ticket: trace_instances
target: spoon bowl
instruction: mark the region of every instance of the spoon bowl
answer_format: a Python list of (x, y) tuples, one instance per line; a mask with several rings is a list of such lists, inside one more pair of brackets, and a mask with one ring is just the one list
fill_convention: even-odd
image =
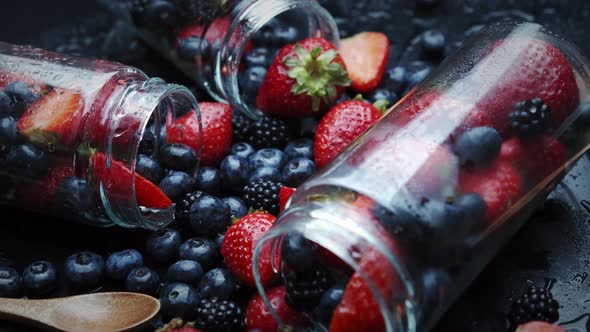
[(0, 318), (29, 324), (41, 327), (49, 327), (64, 331), (124, 331), (140, 327), (157, 314), (160, 308), (160, 302), (153, 297), (138, 293), (120, 292), (104, 292), (52, 299), (42, 300), (14, 299), (0, 299)]

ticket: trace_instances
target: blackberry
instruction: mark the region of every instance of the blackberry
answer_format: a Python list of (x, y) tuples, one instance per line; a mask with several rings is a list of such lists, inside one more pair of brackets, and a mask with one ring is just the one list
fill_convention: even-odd
[(279, 194), (281, 183), (271, 181), (271, 180), (258, 179), (251, 182), (244, 187), (242, 198), (248, 207), (257, 210), (261, 209), (271, 214), (276, 215), (279, 210)]
[(534, 99), (522, 101), (515, 104), (508, 116), (509, 125), (516, 135), (523, 137), (529, 137), (541, 134), (548, 128), (550, 124), (551, 114), (549, 106), (544, 101), (539, 98), (534, 98)]
[(545, 321), (551, 323), (556, 322), (559, 318), (559, 304), (553, 297), (549, 290), (531, 285), (526, 290), (521, 296), (513, 301), (510, 307), (508, 317), (512, 325), (515, 326), (531, 321)]
[(276, 148), (281, 149), (286, 145), (287, 139), (287, 127), (284, 121), (280, 120), (281, 119), (265, 116), (260, 116), (251, 126), (248, 130), (248, 134), (246, 140), (249, 143), (257, 149), (268, 148)]
[(232, 115), (232, 142), (238, 143), (239, 142), (245, 142), (248, 137), (248, 132), (251, 126), (253, 121), (248, 117), (240, 112), (234, 112)]
[(204, 193), (201, 191), (191, 192), (186, 194), (177, 202), (175, 214), (176, 220), (179, 222), (189, 222), (190, 209), (191, 205), (195, 202), (196, 199), (201, 197)]
[(202, 299), (197, 307), (196, 314), (195, 327), (204, 332), (226, 332), (243, 331), (245, 328), (245, 318), (242, 309), (235, 303), (231, 301), (222, 301), (216, 298), (212, 298), (210, 299)]
[(285, 277), (286, 297), (286, 301), (288, 305), (298, 310), (310, 310), (318, 305), (323, 295), (331, 285), (330, 284), (330, 277), (328, 272), (325, 268), (317, 267), (310, 273), (297, 273), (293, 271), (289, 272)]

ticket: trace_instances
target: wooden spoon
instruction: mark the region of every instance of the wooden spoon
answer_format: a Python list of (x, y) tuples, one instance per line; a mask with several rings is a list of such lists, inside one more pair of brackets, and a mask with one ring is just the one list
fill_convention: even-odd
[(118, 292), (104, 292), (52, 299), (37, 300), (0, 298), (0, 319), (4, 319), (28, 324), (43, 328), (51, 328), (64, 331), (122, 331), (140, 327), (156, 315), (160, 308), (160, 304), (158, 300), (152, 297), (138, 293)]

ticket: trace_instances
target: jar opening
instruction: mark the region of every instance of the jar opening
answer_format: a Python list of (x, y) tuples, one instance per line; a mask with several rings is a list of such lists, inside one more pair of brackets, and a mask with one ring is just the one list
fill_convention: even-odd
[[(245, 71), (241, 61), (246, 52), (251, 51), (253, 39), (267, 27), (273, 25), (277, 28), (285, 28), (294, 27), (296, 31), (284, 31), (285, 36), (276, 41), (277, 50), (287, 44), (312, 36), (322, 37), (338, 46), (339, 38), (338, 29), (331, 15), (314, 0), (282, 0), (273, 2), (261, 1), (252, 1), (247, 5), (236, 8), (238, 12), (234, 18), (229, 30), (215, 59), (215, 74), (214, 79), (220, 95), (224, 97), (233, 107), (242, 111), (251, 118), (256, 118), (256, 100), (257, 87), (247, 86), (246, 81), (262, 81), (270, 63), (256, 71)], [(270, 54), (267, 58), (272, 62), (275, 54)], [(247, 75), (257, 75), (248, 79)]]
[[(355, 310), (351, 298), (360, 294), (373, 298), (366, 301), (360, 301), (368, 304), (374, 317), (366, 317), (367, 321), (372, 321), (376, 324), (382, 324), (387, 331), (414, 331), (416, 322), (414, 282), (405, 269), (403, 258), (376, 234), (363, 226), (367, 221), (360, 221), (361, 216), (351, 209), (343, 205), (319, 203), (315, 202), (294, 207), (281, 216), (278, 222), (258, 243), (254, 253), (253, 268), (258, 290), (276, 320), (281, 324), (291, 324), (282, 320), (269, 304), (264, 286), (258, 277), (263, 247), (271, 246), (270, 254), (274, 259), (273, 269), (284, 278), (288, 278), (288, 273), (299, 273), (296, 268), (288, 266), (288, 253), (284, 243), (288, 237), (297, 234), (302, 236), (315, 250), (308, 260), (317, 262), (318, 266), (329, 271), (330, 277), (334, 284), (344, 288), (344, 296), (334, 313), (338, 310), (342, 312)], [(313, 322), (315, 330), (328, 330), (330, 322), (319, 317), (316, 309), (303, 310), (309, 321)], [(282, 257), (282, 261), (278, 261), (277, 257)], [(346, 292), (350, 292), (348, 299)]]
[[(143, 82), (128, 84), (114, 103), (110, 105), (109, 116), (108, 134), (104, 152), (96, 152), (92, 158), (95, 180), (99, 181), (100, 195), (107, 215), (117, 224), (124, 227), (140, 227), (150, 229), (160, 229), (174, 220), (175, 206), (174, 202), (182, 193), (176, 192), (182, 187), (188, 192), (194, 188), (192, 181), (198, 169), (202, 134), (199, 108), (191, 92), (184, 87), (166, 83), (160, 79), (153, 78)], [(150, 167), (150, 163), (158, 163), (157, 168)], [(175, 177), (168, 182), (167, 177)]]

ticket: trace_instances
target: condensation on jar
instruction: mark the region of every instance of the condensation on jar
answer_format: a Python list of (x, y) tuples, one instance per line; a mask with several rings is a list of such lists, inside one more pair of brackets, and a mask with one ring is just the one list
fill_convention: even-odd
[(285, 325), (314, 326), (332, 332), (429, 331), (445, 311), (563, 178), (570, 167), (590, 146), (587, 106), (590, 94), (590, 63), (576, 47), (535, 23), (503, 23), (487, 27), (470, 39), (422, 83), (415, 88), (332, 162), (299, 187), (272, 228), (257, 244), (253, 266), (258, 288), (263, 297), (276, 285), (270, 278), (260, 279), (260, 272), (271, 264), (277, 280), (285, 282), (287, 303), (303, 313), (296, 321), (271, 310), (276, 320)]
[[(337, 46), (339, 39), (338, 29), (332, 16), (315, 0), (282, 0), (276, 1), (258, 0), (202, 1), (189, 0), (185, 1), (155, 2), (147, 7), (133, 5), (132, 1), (102, 1), (118, 14), (125, 13), (124, 17), (137, 27), (140, 37), (186, 74), (208, 93), (211, 97), (221, 102), (225, 102), (253, 117), (257, 117), (255, 100), (258, 87), (264, 78), (267, 69), (280, 47), (310, 37), (322, 37)], [(251, 58), (253, 62), (252, 70), (245, 70), (243, 56), (256, 52)], [(270, 32), (277, 29), (282, 30), (275, 35)], [(263, 47), (267, 50), (261, 53), (259, 47)]]
[[(200, 129), (200, 113), (195, 98), (189, 90), (179, 85), (169, 84), (158, 78), (150, 78), (138, 69), (107, 61), (77, 58), (30, 47), (0, 43), (0, 177), (1, 185), (0, 204), (9, 205), (101, 226), (115, 225), (153, 229), (161, 228), (174, 220), (175, 207), (169, 188), (158, 186), (165, 168), (180, 169), (187, 174), (194, 175), (197, 170), (200, 153), (201, 135), (193, 135), (192, 140), (183, 146), (189, 150), (189, 157), (185, 163), (158, 165), (161, 149), (167, 144), (167, 136), (175, 127), (175, 118), (191, 117)], [(149, 158), (157, 167), (146, 173), (145, 162), (140, 158)]]

